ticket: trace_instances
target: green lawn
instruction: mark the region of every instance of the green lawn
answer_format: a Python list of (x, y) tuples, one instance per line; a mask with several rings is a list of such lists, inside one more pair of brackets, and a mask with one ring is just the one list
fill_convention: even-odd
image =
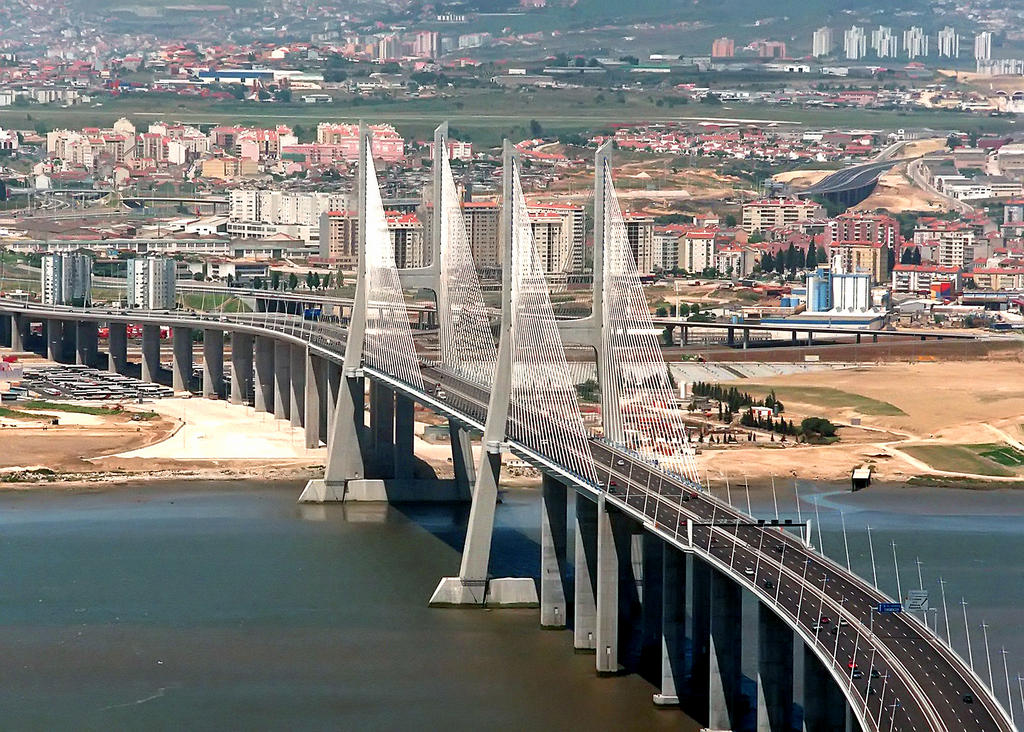
[(1007, 467), (1014, 468), (1024, 467), (1024, 452), (1007, 444), (997, 443), (970, 445), (969, 447), (981, 456), (987, 458)]
[(778, 386), (741, 383), (736, 386), (743, 391), (764, 395), (774, 390), (777, 398), (784, 403), (790, 401), (831, 408), (851, 408), (864, 415), (897, 416), (906, 414), (902, 410), (890, 403), (829, 387), (807, 386)]
[(48, 416), (4, 407), (0, 407), (0, 417), (6, 417), (11, 419), (22, 420), (47, 421), (52, 418)]
[(102, 415), (117, 414), (123, 411), (120, 407), (108, 408), (75, 404), (59, 403), (42, 400), (36, 400), (23, 403), (19, 405), (22, 409), (29, 410), (54, 411), (95, 415)]
[(926, 463), (934, 469), (952, 472), (960, 472), (1003, 477), (1011, 476), (1015, 473), (997, 462), (992, 460), (977, 453), (972, 446), (962, 445), (916, 445), (899, 448), (904, 452)]

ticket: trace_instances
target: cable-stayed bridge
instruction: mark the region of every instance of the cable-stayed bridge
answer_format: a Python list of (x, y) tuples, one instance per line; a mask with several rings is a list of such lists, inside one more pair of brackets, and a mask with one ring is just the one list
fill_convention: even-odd
[[(908, 612), (891, 612), (893, 599), (814, 549), (810, 522), (787, 528), (760, 520), (714, 496), (702, 481), (679, 411), (671, 408), (671, 385), (614, 193), (608, 146), (598, 149), (595, 168), (594, 305), (592, 315), (576, 320), (555, 320), (519, 180), (519, 159), (506, 143), (503, 168), (502, 285), (497, 341), (483, 301), (447, 159), (444, 126), (435, 134), (433, 261), (419, 270), (397, 270), (366, 135), (361, 135), (358, 197), (360, 258), (351, 315), (345, 323), (316, 322), (280, 312), (221, 315), (51, 307), (0, 300), (2, 339), (21, 351), (33, 322), (45, 323), (45, 350), (54, 359), (91, 363), (99, 357), (96, 324), (109, 325), (108, 368), (121, 374), (128, 368), (126, 325), (143, 325), (141, 376), (154, 381), (161, 370), (159, 326), (174, 327), (172, 382), (184, 390), (192, 373), (193, 330), (203, 330), (203, 394), (224, 396), (224, 339), (231, 339), (230, 397), (305, 427), (307, 444), (329, 446), (324, 478), (308, 483), (301, 501), (471, 499), (470, 518), (458, 574), (441, 579), (430, 602), (436, 606), (540, 605), (542, 626), (572, 628), (575, 649), (594, 652), (596, 672), (614, 674), (653, 654), (660, 670), (659, 704), (679, 704), (709, 729), (794, 730), (794, 658), (803, 653), (802, 725), (805, 730), (1012, 730), (1013, 722), (995, 694), (945, 640)], [(543, 472), (540, 580), (490, 576), (490, 549), (503, 453), (513, 452)], [(414, 403), (448, 417), (456, 480), (444, 486), (412, 476)], [(599, 436), (586, 428), (564, 357), (564, 345), (593, 347), (598, 368), (603, 429)], [(417, 351), (403, 292), (423, 287), (437, 293), (440, 347), (438, 360), (427, 362)], [(749, 715), (741, 688), (741, 659), (745, 642), (741, 613), (744, 590), (758, 599), (756, 713)], [(475, 461), (469, 433), (483, 434), (479, 459)]]

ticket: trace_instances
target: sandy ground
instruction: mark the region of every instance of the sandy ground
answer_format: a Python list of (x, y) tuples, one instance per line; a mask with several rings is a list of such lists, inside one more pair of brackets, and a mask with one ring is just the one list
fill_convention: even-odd
[(854, 210), (872, 211), (878, 209), (883, 209), (897, 212), (907, 210), (926, 212), (943, 212), (949, 210), (948, 205), (940, 198), (932, 195), (913, 184), (907, 177), (902, 166), (881, 176), (878, 184), (870, 196), (859, 204), (853, 207)]
[(791, 185), (797, 188), (803, 188), (814, 184), (831, 174), (836, 172), (836, 170), (798, 170), (779, 173), (772, 176), (775, 181)]
[[(698, 461), (713, 474), (740, 473), (761, 480), (771, 475), (788, 475), (821, 479), (847, 479), (854, 467), (870, 463), (877, 478), (898, 482), (922, 474), (970, 477), (991, 481), (1000, 479), (965, 472), (936, 470), (930, 465), (901, 451), (901, 447), (912, 445), (960, 445), (1000, 443), (1019, 449), (1024, 446), (1024, 389), (1019, 380), (1021, 365), (1017, 359), (956, 362), (897, 363), (853, 369), (803, 373), (756, 380), (760, 384), (776, 386), (786, 407), (786, 417), (798, 423), (804, 416), (823, 416), (843, 426), (839, 444), (823, 446), (764, 444), (752, 448), (745, 443), (733, 448), (705, 448)], [(785, 387), (827, 387), (852, 395), (861, 395), (894, 406), (904, 414), (872, 414), (873, 408), (867, 405), (835, 404), (834, 397), (802, 393), (799, 398), (784, 395)], [(860, 419), (862, 427), (850, 427), (852, 419)], [(1002, 479), (1020, 481), (1024, 473)]]

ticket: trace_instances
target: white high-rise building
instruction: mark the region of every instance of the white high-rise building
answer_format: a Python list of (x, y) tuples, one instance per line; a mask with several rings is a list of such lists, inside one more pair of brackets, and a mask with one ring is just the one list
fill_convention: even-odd
[(128, 259), (127, 278), (127, 306), (156, 310), (166, 310), (175, 308), (176, 261), (170, 258), (156, 257)]
[(938, 34), (938, 56), (946, 58), (959, 58), (959, 35), (954, 27), (946, 26)]
[(52, 254), (42, 256), (41, 279), (43, 304), (50, 305), (90, 304), (92, 284), (92, 258), (83, 254)]
[(258, 239), (284, 234), (310, 242), (318, 239), (320, 216), (329, 211), (343, 211), (351, 208), (351, 197), (343, 193), (309, 192), (293, 192), (273, 190), (234, 189), (230, 191), (230, 205), (227, 233), (240, 237)]
[(898, 39), (892, 32), (891, 27), (879, 26), (879, 28), (871, 32), (871, 46), (875, 53), (880, 58), (895, 58), (898, 54)]
[(854, 26), (844, 32), (844, 54), (847, 60), (859, 60), (865, 57), (867, 52), (867, 37), (863, 28), (858, 26)]
[(921, 27), (914, 26), (904, 31), (903, 40), (904, 50), (909, 59), (913, 59), (921, 57), (927, 57), (929, 52), (929, 38)]
[(828, 27), (822, 27), (814, 31), (812, 41), (812, 55), (815, 57), (822, 57), (831, 55), (834, 44), (834, 38), (832, 29)]
[(974, 46), (974, 53), (976, 61), (986, 61), (991, 59), (991, 50), (992, 36), (991, 32), (984, 31), (976, 35)]

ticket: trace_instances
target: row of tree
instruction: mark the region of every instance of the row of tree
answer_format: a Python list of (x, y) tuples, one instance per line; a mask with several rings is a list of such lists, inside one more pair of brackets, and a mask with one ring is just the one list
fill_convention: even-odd
[(784, 435), (788, 435), (795, 436), (800, 434), (799, 428), (795, 426), (792, 420), (788, 421), (781, 417), (777, 419), (770, 416), (755, 416), (752, 410), (749, 409), (741, 415), (740, 424), (749, 428), (755, 428), (778, 433)]
[(812, 242), (805, 253), (797, 248), (791, 243), (787, 249), (778, 251), (774, 256), (770, 251), (762, 255), (760, 262), (761, 271), (766, 273), (774, 271), (779, 274), (784, 274), (788, 270), (793, 276), (798, 269), (814, 269), (817, 265), (828, 261), (827, 252), (823, 249), (817, 249), (816, 245)]
[[(289, 273), (287, 280), (283, 279), (281, 272), (272, 270), (270, 273), (269, 282), (260, 277), (253, 278), (253, 289), (288, 290), (295, 291), (299, 284), (299, 277), (294, 273)], [(310, 271), (306, 273), (305, 283), (307, 289), (312, 290), (318, 289), (323, 290), (329, 289), (332, 285), (332, 275), (328, 273), (322, 276), (315, 272)], [(232, 286), (233, 279), (229, 274), (228, 279), (228, 285)], [(340, 276), (337, 283), (340, 287), (344, 282)]]
[(700, 396), (716, 400), (728, 411), (734, 413), (739, 411), (742, 407), (757, 406), (763, 406), (772, 410), (777, 414), (784, 411), (784, 405), (776, 397), (774, 390), (769, 393), (764, 399), (759, 400), (752, 397), (749, 393), (741, 392), (734, 386), (728, 388), (716, 383), (704, 382), (695, 382), (692, 387), (691, 392), (694, 396)]

